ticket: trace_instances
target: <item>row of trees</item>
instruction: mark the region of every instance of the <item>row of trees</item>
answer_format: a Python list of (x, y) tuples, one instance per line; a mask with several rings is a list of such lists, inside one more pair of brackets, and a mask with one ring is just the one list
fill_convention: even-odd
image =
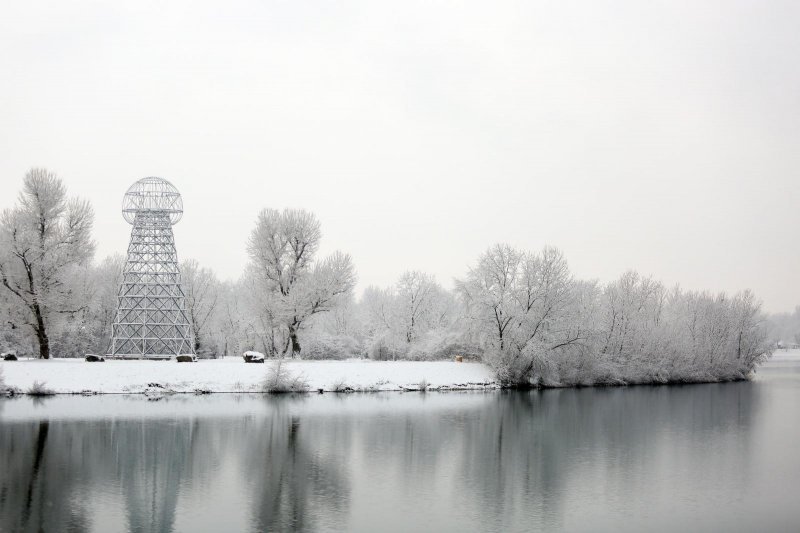
[[(197, 353), (207, 357), (231, 356), (253, 348), (274, 357), (339, 358), (359, 356), (377, 359), (437, 359), (460, 355), (490, 362), (504, 382), (517, 384), (564, 385), (734, 379), (748, 374), (765, 355), (768, 345), (758, 303), (749, 291), (733, 297), (671, 289), (631, 271), (609, 284), (574, 279), (562, 254), (552, 247), (533, 254), (499, 244), (488, 249), (450, 291), (442, 287), (432, 276), (420, 271), (405, 272), (392, 287), (368, 287), (358, 299), (352, 294), (357, 275), (350, 256), (340, 252), (319, 258), (321, 231), (319, 220), (307, 211), (265, 209), (260, 213), (248, 241), (249, 262), (239, 281), (220, 281), (212, 271), (191, 260), (180, 263), (188, 311), (195, 332)], [(88, 203), (68, 197), (63, 183), (47, 170), (35, 169), (26, 174), (17, 206), (4, 212), (0, 221), (0, 314), (3, 346), (43, 357), (102, 353), (107, 346), (124, 259), (120, 254), (95, 263), (91, 232), (94, 215)]]
[(744, 378), (769, 351), (759, 305), (749, 290), (734, 296), (668, 289), (658, 282), (630, 271), (607, 285), (576, 280), (571, 275), (562, 254), (556, 249), (546, 248), (540, 253), (526, 253), (499, 244), (487, 251), (457, 288), (466, 306), (467, 335), (473, 344), (481, 347), (486, 359), (494, 365), (501, 380), (514, 384), (567, 385), (704, 381)]
[(786, 347), (800, 345), (800, 305), (791, 313), (778, 313), (767, 316), (767, 322), (769, 339), (779, 346)]

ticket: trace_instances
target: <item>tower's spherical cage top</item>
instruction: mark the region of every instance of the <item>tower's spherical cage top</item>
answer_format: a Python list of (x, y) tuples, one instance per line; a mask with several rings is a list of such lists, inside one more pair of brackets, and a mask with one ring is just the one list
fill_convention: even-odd
[(144, 211), (164, 212), (169, 215), (170, 221), (173, 225), (181, 219), (183, 212), (183, 205), (181, 196), (177, 189), (167, 180), (157, 177), (146, 177), (135, 182), (124, 195), (122, 208), (123, 216), (127, 222), (133, 224), (137, 212)]

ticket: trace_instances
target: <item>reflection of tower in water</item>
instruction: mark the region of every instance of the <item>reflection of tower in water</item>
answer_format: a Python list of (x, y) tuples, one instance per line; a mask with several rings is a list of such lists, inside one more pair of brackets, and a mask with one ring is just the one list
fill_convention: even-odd
[(173, 531), (181, 484), (187, 474), (186, 470), (192, 449), (194, 425), (189, 423), (176, 424), (172, 421), (155, 421), (149, 420), (140, 422), (126, 421), (114, 436), (115, 454), (118, 458), (118, 473), (123, 494), (125, 499), (129, 530), (139, 532)]
[(182, 289), (172, 226), (181, 219), (183, 211), (182, 199), (176, 188), (165, 179), (149, 176), (134, 183), (125, 194), (123, 201), (123, 218), (133, 225), (123, 277), (118, 294), (118, 302), (108, 356), (128, 358), (166, 358), (176, 355), (194, 353), (193, 331), (186, 314), (184, 293)]

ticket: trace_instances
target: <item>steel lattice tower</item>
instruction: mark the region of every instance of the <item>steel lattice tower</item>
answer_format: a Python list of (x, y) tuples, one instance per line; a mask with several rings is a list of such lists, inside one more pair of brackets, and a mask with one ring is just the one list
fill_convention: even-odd
[(192, 327), (187, 317), (172, 227), (182, 218), (183, 208), (181, 196), (172, 184), (162, 178), (148, 177), (135, 182), (125, 194), (123, 202), (123, 218), (133, 225), (123, 277), (118, 294), (118, 303), (108, 355), (112, 357), (133, 358), (166, 358), (177, 355), (188, 354), (194, 355), (194, 341)]

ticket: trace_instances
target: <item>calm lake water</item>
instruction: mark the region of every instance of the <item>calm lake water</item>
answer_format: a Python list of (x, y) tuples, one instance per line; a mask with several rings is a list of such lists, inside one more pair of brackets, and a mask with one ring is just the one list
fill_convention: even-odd
[(193, 531), (340, 530), (363, 531), (645, 531), (800, 531), (800, 361), (787, 359), (770, 362), (753, 382), (669, 387), (643, 387), (495, 393), (406, 393), (281, 396), (175, 396), (154, 401), (140, 396), (55, 397), (37, 401), (27, 398), (0, 400), (0, 531)]

